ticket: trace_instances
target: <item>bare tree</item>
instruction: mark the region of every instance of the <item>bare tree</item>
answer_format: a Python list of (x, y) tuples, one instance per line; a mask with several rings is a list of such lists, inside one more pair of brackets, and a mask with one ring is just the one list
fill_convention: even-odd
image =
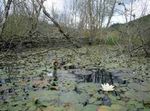
[[(123, 35), (128, 38), (127, 42), (128, 41), (127, 47), (128, 47), (127, 49), (129, 50), (127, 50), (130, 56), (132, 56), (134, 51), (140, 48), (142, 48), (146, 55), (146, 56), (150, 56), (150, 52), (148, 50), (147, 45), (148, 47), (147, 43), (148, 45), (148, 40), (144, 40), (144, 37), (145, 39), (147, 35), (146, 34), (148, 31), (150, 27), (148, 27), (144, 26), (143, 28), (142, 26), (143, 22), (144, 23), (143, 19), (139, 20), (141, 19), (135, 20), (136, 16), (133, 12), (133, 6), (135, 2), (135, 0), (131, 0), (130, 7), (127, 7), (125, 3), (122, 2), (118, 4), (121, 5), (124, 7), (124, 11), (123, 13), (125, 18), (126, 24), (121, 27), (121, 31), (122, 35)], [(141, 16), (139, 17), (143, 17), (145, 15), (146, 9), (145, 11), (146, 7), (145, 5), (143, 10), (141, 10)], [(134, 44), (135, 39), (141, 41), (141, 44), (136, 45), (135, 42)], [(134, 20), (133, 22), (131, 21)], [(143, 5), (142, 3), (141, 5)], [(146, 27), (145, 29), (144, 27), (145, 27)]]
[[(12, 0), (8, 0), (6, 4), (3, 18), (0, 24), (0, 38), (2, 41), (3, 37), (2, 39), (4, 29), (5, 27), (5, 23), (8, 17), (10, 6), (12, 2)], [(4, 1), (5, 1), (6, 0), (4, 0)], [(5, 5), (5, 2), (4, 3)]]
[(92, 0), (88, 0), (88, 7), (89, 21), (89, 30), (90, 28), (89, 32), (90, 31), (89, 44), (90, 45), (91, 45), (94, 37), (93, 36), (93, 24), (94, 26), (93, 19), (93, 15), (92, 11), (93, 7), (93, 1)]
[(109, 15), (108, 20), (106, 27), (107, 29), (109, 27), (112, 16), (113, 16), (115, 7), (117, 0), (114, 0), (113, 4), (112, 5), (111, 10)]
[(62, 33), (65, 38), (76, 47), (79, 48), (80, 46), (75, 43), (71, 40), (69, 35), (64, 32), (61, 27), (58, 23), (59, 22), (55, 21), (55, 19), (51, 17), (51, 16), (46, 10), (43, 4), (44, 2), (44, 0), (38, 1), (40, 0), (37, 0), (37, 1), (42, 9), (43, 9), (43, 13), (51, 20), (58, 29), (60, 33)]
[[(31, 37), (37, 30), (37, 26), (39, 21), (38, 21), (40, 14), (40, 13), (42, 9), (41, 5), (38, 4), (35, 0), (31, 0), (33, 9), (32, 11), (31, 22), (31, 28), (29, 32), (29, 36)], [(45, 0), (41, 0), (41, 1), (42, 6)]]

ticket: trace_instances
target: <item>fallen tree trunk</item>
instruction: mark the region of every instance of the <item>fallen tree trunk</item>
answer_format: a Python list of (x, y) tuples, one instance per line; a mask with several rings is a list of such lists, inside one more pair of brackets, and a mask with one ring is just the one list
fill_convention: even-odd
[(59, 22), (55, 21), (55, 19), (51, 17), (51, 16), (46, 10), (43, 4), (43, 2), (46, 0), (41, 0), (41, 2), (38, 0), (37, 1), (39, 4), (41, 8), (42, 6), (43, 12), (54, 24), (58, 29), (60, 33), (62, 33), (65, 38), (77, 48), (80, 48), (80, 46), (75, 43), (70, 39), (69, 35), (64, 32), (61, 27), (58, 23)]

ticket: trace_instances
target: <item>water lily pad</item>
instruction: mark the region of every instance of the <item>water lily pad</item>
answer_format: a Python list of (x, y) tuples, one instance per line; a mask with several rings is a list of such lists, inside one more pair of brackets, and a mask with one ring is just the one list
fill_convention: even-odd
[(42, 111), (63, 111), (66, 110), (62, 107), (61, 106), (57, 107), (51, 106), (49, 106), (45, 108), (41, 108), (40, 108), (35, 111), (41, 111), (41, 110), (42, 109)]
[(87, 93), (81, 93), (79, 96), (79, 103), (84, 105), (84, 104), (88, 103), (90, 97), (89, 96)]
[(79, 94), (78, 94), (74, 92), (70, 92), (66, 93), (62, 93), (60, 96), (60, 102), (63, 103), (75, 103), (73, 104), (78, 103), (79, 103)]
[(150, 92), (146, 92), (138, 91), (131, 90), (126, 92), (125, 93), (123, 96), (129, 98), (133, 100), (140, 101), (138, 102), (142, 101), (146, 101), (150, 100), (150, 95), (149, 97), (150, 93)]
[(57, 105), (59, 100), (59, 93), (56, 91), (48, 91), (44, 90), (46, 91), (42, 90), (37, 91), (31, 92), (30, 93), (30, 97), (29, 95), (30, 99), (34, 100), (34, 103), (37, 99), (40, 103), (40, 104), (47, 105), (45, 106), (50, 105)]
[(127, 108), (121, 105), (117, 104), (112, 104), (111, 106), (111, 110), (114, 111), (127, 111)]
[(101, 88), (96, 85), (97, 84), (91, 83), (81, 83), (83, 84), (79, 84), (77, 88), (78, 88), (79, 91), (88, 93), (89, 95), (93, 95), (97, 93), (97, 91)]
[(97, 107), (96, 105), (88, 105), (84, 107), (83, 111), (96, 111)]
[(137, 91), (150, 91), (150, 86), (148, 85), (146, 85), (144, 86), (137, 83), (130, 83), (128, 86), (128, 87)]
[(107, 106), (101, 106), (97, 108), (97, 111), (111, 111), (111, 108)]

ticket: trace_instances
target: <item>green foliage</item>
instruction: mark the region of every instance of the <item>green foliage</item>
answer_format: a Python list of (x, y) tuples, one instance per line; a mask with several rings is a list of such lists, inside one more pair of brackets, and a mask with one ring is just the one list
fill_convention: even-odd
[[(18, 36), (19, 38), (23, 36), (29, 36), (27, 35), (30, 30), (32, 29), (32, 24), (34, 27), (34, 23), (35, 25), (37, 21), (36, 22), (36, 18), (32, 17), (32, 18), (25, 15), (20, 15), (12, 14), (14, 15), (10, 15), (7, 20), (6, 23), (6, 27), (5, 25), (3, 36), (6, 38), (4, 39), (9, 39), (13, 37), (14, 35), (16, 39)], [(49, 33), (52, 33), (52, 29), (56, 29), (51, 25), (50, 25), (45, 21), (41, 21), (39, 22), (38, 23), (37, 28), (39, 32), (44, 34), (45, 35)]]
[(119, 38), (116, 33), (115, 33), (111, 32), (113, 33), (108, 34), (107, 38), (105, 39), (105, 43), (108, 45), (114, 45), (118, 43), (119, 42)]
[[(129, 38), (131, 39), (130, 44), (132, 44), (134, 48), (135, 47), (136, 47), (142, 44), (141, 41), (141, 37), (144, 41), (144, 44), (149, 44), (150, 38), (149, 39), (150, 32), (149, 30), (150, 26), (149, 28), (150, 24), (150, 13), (149, 15), (141, 17), (138, 19), (131, 21), (127, 23), (121, 24), (114, 24), (111, 26), (109, 28), (110, 31), (119, 31), (117, 32), (121, 34), (120, 35), (118, 35), (122, 37), (120, 42), (125, 44), (129, 44)], [(110, 44), (114, 44), (115, 40), (110, 37), (109, 39), (108, 37), (107, 43)]]
[(16, 37), (23, 36), (31, 27), (31, 23), (29, 18), (23, 15), (12, 15), (10, 16), (9, 16), (6, 22), (6, 25), (4, 29), (4, 34), (3, 32), (4, 37), (10, 38), (15, 35), (18, 36)]
[(96, 111), (97, 106), (95, 105), (87, 105), (84, 109), (83, 111)]

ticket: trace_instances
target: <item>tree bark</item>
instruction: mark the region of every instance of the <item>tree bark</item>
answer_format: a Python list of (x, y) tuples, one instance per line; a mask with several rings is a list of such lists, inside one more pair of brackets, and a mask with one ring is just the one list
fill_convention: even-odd
[(106, 27), (107, 29), (109, 27), (112, 16), (113, 16), (116, 3), (116, 0), (115, 0), (112, 7), (108, 20)]
[(93, 6), (91, 5), (93, 5), (92, 0), (88, 0), (88, 7), (89, 21), (89, 26), (90, 30), (88, 31), (90, 31), (89, 44), (90, 45), (92, 45), (93, 39), (93, 24), (94, 26), (93, 21), (93, 17), (92, 10)]
[(3, 33), (5, 26), (6, 21), (8, 17), (10, 6), (12, 2), (12, 0), (8, 0), (6, 5), (5, 8), (4, 16), (2, 22), (0, 24), (0, 40), (4, 40), (3, 39), (2, 35), (3, 37)]
[[(37, 30), (38, 23), (38, 19), (40, 15), (40, 13), (42, 9), (41, 4), (39, 7), (36, 5), (34, 0), (32, 0), (33, 8), (33, 10), (31, 20), (32, 24), (31, 22), (31, 28), (29, 32), (29, 36), (32, 37), (32, 36)], [(43, 6), (44, 1), (42, 0), (41, 3)]]

